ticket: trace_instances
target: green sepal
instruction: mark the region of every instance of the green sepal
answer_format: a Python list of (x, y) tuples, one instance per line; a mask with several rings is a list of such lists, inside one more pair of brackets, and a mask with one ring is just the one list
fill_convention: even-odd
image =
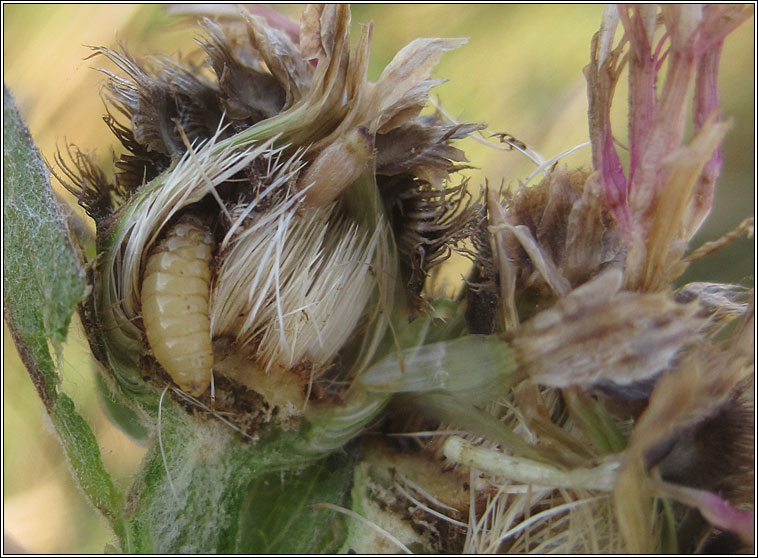
[(115, 393), (109, 388), (107, 383), (101, 373), (96, 372), (95, 376), (99, 397), (110, 420), (132, 439), (139, 443), (147, 442), (149, 435), (149, 430), (132, 407), (126, 404), (123, 397)]
[(407, 393), (440, 392), (449, 393), (466, 399), (476, 405), (484, 404), (501, 394), (512, 385), (515, 361), (511, 347), (497, 336), (467, 335), (457, 339), (416, 346), (395, 354), (391, 354), (370, 368), (357, 381), (367, 390), (374, 393)]

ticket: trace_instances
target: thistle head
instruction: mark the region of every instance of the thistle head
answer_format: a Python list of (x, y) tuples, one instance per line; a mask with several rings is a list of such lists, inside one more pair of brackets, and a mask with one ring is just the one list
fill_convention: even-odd
[[(75, 149), (69, 149), (72, 162), (59, 161), (73, 191), (98, 225), (98, 252), (89, 324), (107, 363), (120, 381), (138, 390), (146, 369), (151, 382), (172, 382), (206, 403), (236, 402), (235, 391), (255, 394), (257, 416), (276, 416), (283, 423), (301, 416), (309, 400), (341, 400), (351, 382), (373, 358), (397, 303), (405, 297), (399, 268), (414, 265), (401, 237), (418, 231), (403, 216), (388, 212), (397, 199), (407, 200), (449, 196), (443, 185), (466, 157), (449, 143), (476, 129), (477, 125), (450, 127), (433, 117), (419, 115), (434, 84), (430, 73), (443, 53), (464, 43), (459, 39), (419, 39), (400, 51), (375, 83), (366, 78), (373, 26), (363, 26), (354, 51), (350, 53), (350, 12), (346, 6), (310, 6), (304, 11), (298, 38), (260, 17), (241, 11), (233, 26), (223, 27), (206, 19), (200, 22), (207, 37), (199, 41), (215, 79), (200, 70), (162, 57), (140, 63), (125, 51), (95, 48), (94, 53), (110, 60), (121, 72), (105, 70), (107, 101), (127, 122), (108, 114), (105, 121), (125, 146), (112, 180)], [(169, 362), (169, 350), (154, 344), (171, 343), (183, 350), (195, 318), (160, 314), (167, 312), (203, 314), (203, 366), (188, 375)], [(190, 238), (208, 238), (209, 256), (195, 258), (195, 251), (171, 255), (179, 224), (191, 219), (198, 232)], [(421, 285), (429, 268), (439, 262), (427, 259), (414, 276)], [(434, 249), (444, 251), (449, 238), (441, 234)], [(396, 148), (413, 143), (412, 152)], [(146, 319), (145, 308), (157, 309)]]

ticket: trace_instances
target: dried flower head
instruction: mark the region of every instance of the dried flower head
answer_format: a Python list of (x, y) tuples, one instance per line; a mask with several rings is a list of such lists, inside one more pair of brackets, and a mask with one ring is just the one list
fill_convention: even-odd
[(394, 303), (398, 272), (406, 277), (408, 297), (419, 297), (427, 271), (444, 257), (448, 245), (465, 236), (465, 217), (450, 217), (463, 202), (465, 186), (445, 190), (443, 184), (466, 157), (449, 143), (482, 126), (449, 126), (437, 118), (419, 115), (434, 84), (429, 75), (443, 52), (463, 44), (461, 39), (418, 39), (399, 52), (375, 83), (366, 77), (372, 26), (365, 26), (351, 55), (347, 6), (310, 6), (304, 11), (297, 44), (284, 30), (242, 10), (231, 26), (201, 20), (207, 38), (200, 41), (215, 80), (204, 69), (157, 57), (141, 64), (124, 50), (93, 49), (116, 65), (122, 74), (107, 71), (106, 97), (115, 112), (128, 120), (125, 124), (109, 113), (106, 122), (128, 151), (115, 162), (116, 174), (112, 181), (78, 150), (69, 149), (70, 164), (58, 157), (69, 188), (97, 222), (99, 252), (88, 324), (119, 380), (137, 389), (146, 365), (160, 385), (168, 375), (174, 383), (203, 402), (231, 389), (250, 390), (264, 399), (259, 414), (276, 412), (279, 423), (301, 415), (308, 401), (345, 390), (338, 387), (365, 368), (383, 338)]
[[(489, 189), (473, 241), (476, 268), (467, 289), (469, 332), (505, 332), (515, 351), (517, 385), (510, 400), (513, 410), (496, 412), (502, 422), (530, 439), (538, 454), (530, 456), (513, 444), (485, 450), (451, 438), (441, 447), (448, 458), (486, 472), (492, 486), (544, 483), (557, 489), (539, 493), (520, 514), (565, 517), (567, 522), (532, 531), (534, 545), (519, 546), (513, 511), (487, 512), (478, 525), (478, 543), (492, 550), (600, 551), (571, 531), (574, 520), (604, 539), (609, 551), (658, 552), (664, 547), (666, 520), (674, 530), (685, 527), (686, 505), (696, 508), (703, 517), (690, 525), (699, 540), (689, 550), (714, 538), (713, 527), (734, 532), (749, 546), (752, 499), (736, 487), (752, 486), (754, 437), (746, 423), (752, 412), (753, 345), (746, 340), (753, 329), (753, 293), (735, 285), (690, 284), (675, 292), (674, 282), (693, 259), (726, 243), (732, 236), (752, 230), (750, 220), (726, 238), (685, 256), (689, 242), (709, 212), (721, 163), (720, 144), (729, 126), (719, 115), (716, 79), (721, 46), (726, 35), (751, 14), (739, 6), (658, 6), (607, 7), (600, 32), (592, 40), (592, 59), (586, 70), (594, 169), (568, 170), (555, 165), (543, 167), (545, 178), (535, 186), (520, 184), (515, 191)], [(623, 67), (629, 67), (629, 164), (624, 166), (611, 126), (610, 107)], [(591, 518), (614, 507), (614, 519), (598, 529)], [(723, 445), (693, 438), (728, 428), (730, 436), (718, 435)], [(509, 144), (527, 153), (531, 149), (508, 134), (500, 134)], [(601, 512), (594, 497), (580, 503), (587, 488), (604, 502)], [(685, 127), (689, 118), (695, 126), (692, 139), (686, 139)], [(694, 83), (693, 111), (688, 115), (688, 96)], [(651, 496), (662, 499), (665, 512), (653, 506)], [(613, 37), (620, 22), (624, 33), (617, 45)], [(506, 505), (500, 496), (488, 500), (488, 506)]]

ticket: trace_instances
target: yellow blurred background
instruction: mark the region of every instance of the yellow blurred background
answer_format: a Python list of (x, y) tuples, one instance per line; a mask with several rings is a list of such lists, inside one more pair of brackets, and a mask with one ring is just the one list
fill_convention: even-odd
[[(589, 59), (589, 41), (600, 24), (602, 5), (360, 5), (353, 6), (354, 37), (360, 23), (375, 21), (371, 76), (375, 79), (394, 53), (416, 37), (469, 37), (468, 45), (445, 55), (434, 75), (450, 80), (433, 91), (449, 114), (463, 121), (485, 121), (491, 132), (509, 132), (548, 158), (587, 140), (586, 95), (582, 69)], [(7, 5), (3, 6), (4, 78), (43, 155), (51, 161), (56, 148), (70, 141), (85, 150), (95, 150), (104, 162), (118, 146), (100, 116), (105, 112), (99, 94), (104, 75), (91, 69), (108, 63), (103, 59), (83, 60), (91, 53), (84, 45), (115, 46), (118, 39), (138, 57), (151, 53), (175, 54), (196, 51), (197, 27), (178, 23), (158, 5)], [(6, 553), (19, 548), (32, 553), (101, 553), (110, 539), (106, 525), (75, 487), (55, 435), (5, 328), (4, 332), (3, 381), (3, 498)], [(695, 243), (716, 238), (755, 212), (754, 20), (748, 21), (727, 40), (721, 67), (722, 112), (733, 120), (733, 128), (724, 145), (725, 161), (714, 210)], [(100, 440), (104, 462), (122, 487), (127, 488), (144, 451), (109, 423), (96, 396), (88, 345), (75, 320), (62, 358), (63, 389), (70, 394)], [(463, 146), (477, 171), (471, 172), (472, 184), (515, 182), (529, 174), (534, 166), (519, 153), (498, 151), (469, 140)], [(754, 241), (744, 240), (691, 268), (686, 278), (754, 284)], [(620, 86), (616, 105), (617, 135), (624, 136), (625, 88)], [(590, 164), (590, 151), (586, 147), (563, 160), (571, 166)], [(296, 19), (303, 8), (297, 4), (277, 7)]]

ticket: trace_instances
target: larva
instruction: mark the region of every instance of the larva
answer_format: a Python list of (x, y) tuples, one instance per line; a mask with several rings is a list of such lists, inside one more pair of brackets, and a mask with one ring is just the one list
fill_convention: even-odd
[(213, 358), (210, 330), (209, 310), (211, 242), (210, 231), (196, 218), (186, 215), (170, 228), (164, 239), (151, 251), (146, 263), (141, 292), (142, 316), (148, 342), (157, 361), (181, 389), (193, 396), (198, 396), (205, 392), (211, 381)]

